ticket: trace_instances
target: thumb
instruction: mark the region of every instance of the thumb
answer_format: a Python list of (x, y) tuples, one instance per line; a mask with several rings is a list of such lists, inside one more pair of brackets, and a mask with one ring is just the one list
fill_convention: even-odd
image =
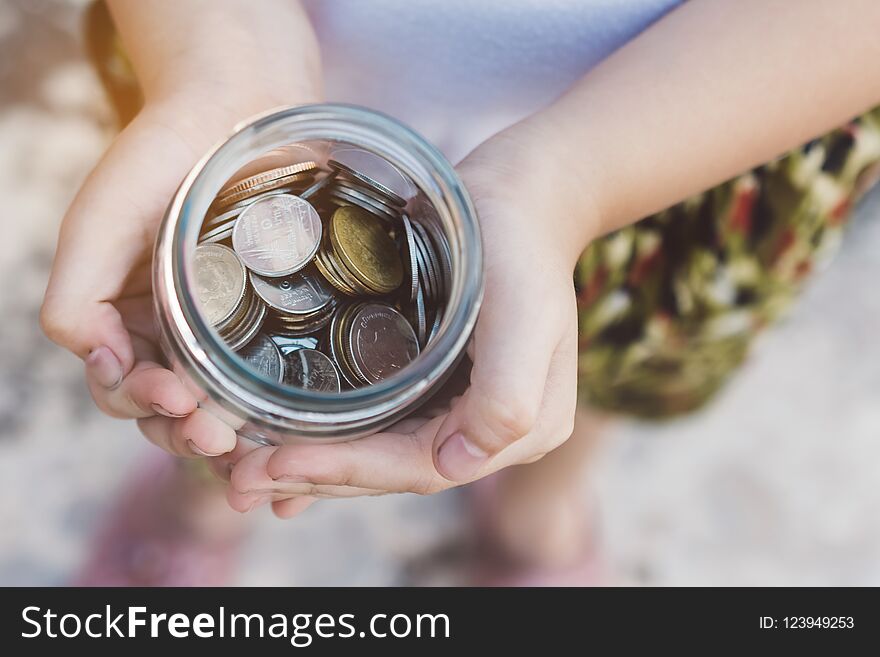
[[(448, 479), (460, 482), (470, 480), (497, 454), (511, 444), (527, 435), (536, 423), (542, 403), (551, 360), (561, 338), (558, 328), (562, 323), (562, 304), (553, 302), (540, 282), (522, 277), (509, 279), (495, 289), (487, 288), (486, 298), (475, 332), (473, 346), (473, 364), (470, 386), (454, 406), (438, 430), (434, 443), (434, 461), (438, 472)], [(539, 311), (535, 299), (541, 299)]]
[(133, 269), (149, 261), (155, 232), (167, 202), (194, 159), (192, 151), (169, 131), (156, 130), (142, 114), (120, 134), (80, 190), (63, 220), (52, 271), (40, 315), (41, 325), (49, 338), (83, 358), (91, 357), (99, 381), (107, 387), (115, 386), (134, 365), (133, 344), (121, 316), (112, 302), (120, 296)]

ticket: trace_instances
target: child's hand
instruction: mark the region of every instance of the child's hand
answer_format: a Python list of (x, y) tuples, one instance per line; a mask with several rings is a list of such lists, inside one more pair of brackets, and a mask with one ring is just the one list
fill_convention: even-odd
[(477, 479), (507, 466), (533, 462), (565, 441), (572, 429), (576, 399), (577, 324), (572, 269), (583, 245), (583, 236), (568, 229), (577, 223), (583, 227), (583, 208), (562, 205), (553, 177), (558, 164), (541, 146), (543, 140), (520, 127), (487, 141), (458, 168), (475, 201), (484, 234), (486, 287), (484, 303), (469, 352), (474, 362), (469, 387), (447, 412), (430, 419), (408, 418), (385, 432), (351, 442), (326, 445), (295, 445), (236, 452), (218, 461), (238, 459), (231, 473), (230, 504), (242, 512), (270, 499), (277, 516), (295, 516), (316, 497), (346, 497), (397, 492), (433, 493)]
[(235, 431), (196, 405), (198, 401), (174, 373), (162, 367), (154, 329), (150, 280), (153, 243), (160, 220), (179, 183), (207, 149), (227, 135), (235, 124), (254, 114), (281, 105), (317, 102), (321, 96), (320, 64), (316, 39), (302, 7), (286, 0), (265, 0), (257, 5), (243, 0), (190, 0), (184, 3), (137, 3), (109, 0), (109, 5), (146, 99), (144, 109), (121, 133), (80, 190), (63, 221), (54, 266), (41, 313), (41, 324), (49, 337), (85, 360), (87, 382), (98, 407), (113, 417), (136, 418), (147, 438), (172, 453), (184, 456), (225, 454), (236, 446)]

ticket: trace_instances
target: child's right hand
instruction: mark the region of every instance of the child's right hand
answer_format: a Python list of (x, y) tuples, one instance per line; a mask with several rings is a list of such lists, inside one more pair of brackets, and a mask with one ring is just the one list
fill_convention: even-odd
[[(236, 446), (235, 431), (197, 406), (198, 400), (177, 375), (161, 366), (152, 313), (151, 255), (158, 224), (179, 183), (204, 152), (227, 135), (237, 122), (275, 106), (320, 101), (316, 55), (309, 56), (316, 44), (296, 29), (309, 30), (308, 24), (288, 15), (297, 7), (261, 3), (262, 12), (238, 0), (207, 3), (110, 3), (145, 92), (146, 104), (137, 117), (122, 131), (79, 191), (63, 220), (56, 256), (41, 313), (42, 328), (51, 339), (84, 359), (87, 383), (98, 408), (116, 418), (136, 418), (147, 439), (179, 456), (220, 455)], [(253, 61), (267, 51), (271, 53), (271, 61)]]

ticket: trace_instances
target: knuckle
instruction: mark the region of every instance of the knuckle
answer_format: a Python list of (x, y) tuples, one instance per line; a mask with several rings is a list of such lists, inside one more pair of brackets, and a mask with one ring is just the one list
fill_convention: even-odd
[(57, 344), (64, 346), (70, 344), (74, 328), (70, 321), (70, 314), (56, 301), (51, 298), (46, 298), (41, 307), (39, 315), (39, 321), (41, 329), (48, 338)]
[(499, 444), (499, 449), (522, 438), (530, 432), (535, 424), (537, 412), (527, 404), (488, 397), (484, 397), (483, 421), (487, 429)]
[(417, 476), (410, 488), (410, 492), (414, 493), (421, 496), (426, 496), (433, 495), (443, 490), (443, 488), (435, 476), (427, 473), (424, 473)]

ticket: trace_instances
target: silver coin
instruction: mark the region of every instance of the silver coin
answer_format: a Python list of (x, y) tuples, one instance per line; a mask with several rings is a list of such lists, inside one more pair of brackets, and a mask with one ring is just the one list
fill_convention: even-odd
[(387, 206), (382, 206), (376, 203), (367, 196), (355, 190), (339, 186), (333, 186), (327, 195), (333, 200), (346, 202), (354, 205), (385, 221), (394, 222), (399, 214), (390, 212)]
[(441, 284), (441, 293), (445, 293), (452, 281), (451, 254), (449, 240), (443, 229), (443, 225), (436, 208), (426, 197), (423, 193), (419, 193), (412, 202), (411, 220), (413, 224), (420, 224), (432, 239), (432, 243), (435, 247), (434, 252), (439, 264), (439, 277)]
[(204, 227), (213, 228), (218, 226), (227, 224), (231, 225), (241, 212), (244, 207), (236, 207), (208, 219), (204, 223)]
[(254, 370), (264, 377), (275, 382), (281, 382), (284, 374), (284, 361), (278, 347), (267, 335), (260, 333), (236, 353)]
[(251, 272), (250, 281), (255, 292), (262, 298), (264, 302), (277, 311), (297, 315), (306, 315), (314, 313), (326, 307), (335, 297), (332, 288), (324, 282), (322, 277), (310, 269), (306, 269), (286, 277), (267, 278)]
[(333, 191), (343, 191), (353, 200), (357, 200), (364, 208), (386, 217), (395, 218), (399, 215), (400, 209), (388, 204), (388, 202), (369, 188), (365, 186), (352, 183), (338, 177), (333, 187)]
[(279, 349), (283, 356), (293, 351), (304, 348), (317, 349), (319, 344), (319, 338), (315, 336), (303, 336), (295, 337), (273, 334), (269, 336)]
[(194, 277), (196, 296), (207, 321), (213, 326), (220, 325), (235, 314), (244, 298), (246, 290), (245, 268), (236, 254), (229, 248), (221, 245), (207, 244), (196, 247), (194, 257)]
[(365, 380), (374, 383), (385, 379), (400, 371), (419, 355), (419, 343), (411, 325), (396, 309), (384, 304), (366, 303), (359, 307), (353, 316), (347, 338), (354, 368)]
[(433, 278), (430, 276), (428, 268), (428, 259), (421, 243), (420, 237), (414, 230), (416, 249), (416, 257), (420, 281), (420, 289), (424, 292), (426, 300), (433, 300), (435, 297), (435, 291), (433, 287)]
[(295, 195), (281, 194), (263, 198), (248, 206), (239, 217), (235, 224), (232, 237), (233, 247), (246, 266), (253, 271), (264, 276), (284, 276), (300, 270), (312, 260), (321, 242), (322, 226), (319, 215), (311, 204)]
[(410, 220), (406, 214), (401, 214), (401, 220), (403, 225), (404, 231), (405, 256), (404, 261), (409, 270), (410, 278), (410, 302), (414, 303), (417, 295), (419, 286), (418, 269), (418, 265), (416, 257), (413, 229)]
[(434, 253), (432, 244), (428, 235), (423, 226), (415, 222), (413, 226), (417, 241), (422, 251), (430, 284), (431, 292), (430, 300), (436, 300), (441, 296), (440, 269), (439, 263)]
[(415, 324), (417, 336), (420, 347), (424, 348), (427, 342), (427, 318), (425, 300), (421, 286), (419, 287), (417, 293), (416, 303), (414, 305)]
[(302, 348), (291, 352), (285, 355), (285, 366), (284, 383), (295, 387), (318, 392), (340, 392), (341, 388), (339, 371), (331, 359), (321, 352), (314, 349)]
[(199, 243), (214, 243), (228, 238), (232, 235), (233, 223), (230, 222), (226, 224), (210, 230), (203, 234), (199, 238)]
[(402, 207), (406, 205), (406, 199), (412, 195), (412, 185), (407, 177), (396, 167), (382, 157), (362, 149), (348, 148), (334, 150), (331, 159), (327, 159), (329, 167), (340, 170), (370, 186), (389, 200), (392, 204)]
[(432, 342), (439, 332), (442, 321), (442, 312), (438, 308), (435, 313), (433, 322), (427, 338), (427, 343)]
[(360, 381), (350, 367), (344, 356), (341, 342), (342, 338), (342, 333), (345, 328), (344, 322), (348, 309), (347, 307), (342, 307), (334, 314), (330, 324), (329, 333), (328, 346), (332, 359), (337, 365), (340, 373), (349, 387), (356, 388), (361, 385)]
[(302, 192), (299, 197), (308, 200), (313, 196), (317, 194), (331, 184), (334, 180), (336, 176), (336, 172), (331, 172), (331, 173)]
[(248, 343), (257, 334), (266, 318), (267, 314), (267, 309), (264, 303), (255, 295), (251, 294), (250, 304), (247, 313), (238, 323), (231, 327), (225, 332), (221, 334), (223, 338), (232, 350), (236, 350)]

